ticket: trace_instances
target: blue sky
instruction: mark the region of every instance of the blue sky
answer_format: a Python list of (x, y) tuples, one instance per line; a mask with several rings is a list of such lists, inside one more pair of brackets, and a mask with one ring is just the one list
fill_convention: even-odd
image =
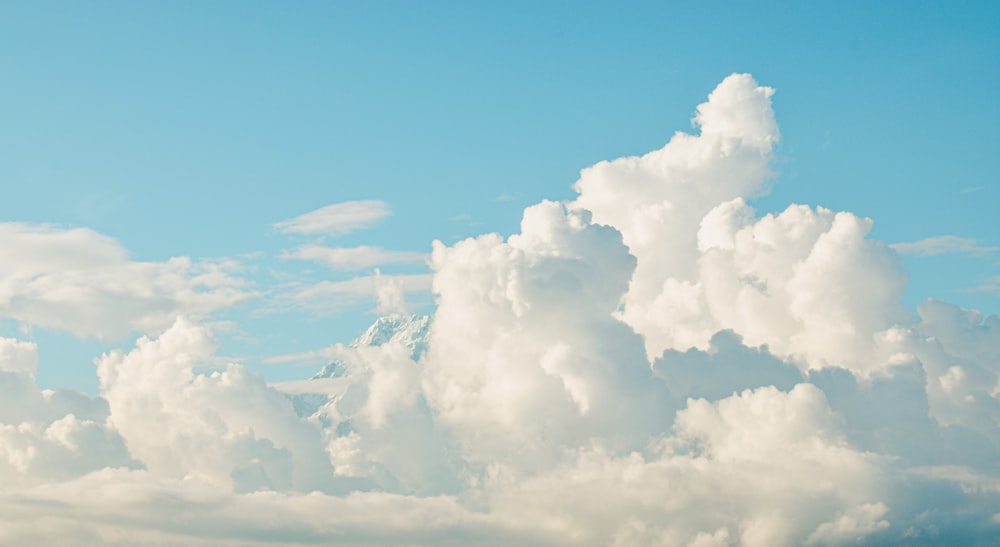
[[(1000, 5), (995, 2), (552, 2), (540, 2), (12, 2), (0, 8), (0, 544), (351, 545), (1000, 545), (1000, 138)], [(375, 322), (366, 339), (345, 345)]]
[[(792, 3), (545, 3), (385, 2), (241, 3), (18, 2), (0, 6), (0, 105), (1, 220), (89, 228), (118, 240), (135, 261), (244, 257), (257, 290), (266, 291), (279, 282), (271, 270), (294, 271), (309, 266), (277, 258), (306, 239), (281, 234), (272, 224), (332, 203), (373, 198), (388, 203), (393, 214), (369, 228), (326, 241), (341, 246), (369, 245), (427, 253), (434, 239), (449, 243), (484, 232), (515, 233), (523, 207), (544, 199), (571, 199), (579, 170), (600, 161), (660, 148), (676, 130), (691, 131), (692, 108), (726, 74), (745, 71), (778, 91), (773, 100), (782, 135), (771, 193), (753, 202), (760, 212), (779, 211), (792, 202), (850, 211), (876, 221), (871, 236), (893, 244), (946, 235), (969, 239), (986, 249), (1000, 245), (998, 162), (994, 129), (1000, 122), (999, 10), (991, 3), (884, 2)], [(264, 356), (297, 352), (352, 338), (372, 320), (369, 303), (321, 314), (293, 311), (260, 315), (252, 301), (217, 315), (237, 320), (256, 342), (226, 339), (224, 349), (272, 378), (288, 378), (308, 372), (261, 365)], [(911, 279), (903, 302), (911, 308), (929, 296), (990, 313), (1000, 312), (997, 251), (903, 257)], [(108, 344), (35, 327), (30, 335), (45, 344), (41, 384), (94, 388), (89, 359)], [(348, 274), (312, 269), (314, 278), (350, 278)], [(6, 321), (7, 334), (17, 333), (17, 323)]]

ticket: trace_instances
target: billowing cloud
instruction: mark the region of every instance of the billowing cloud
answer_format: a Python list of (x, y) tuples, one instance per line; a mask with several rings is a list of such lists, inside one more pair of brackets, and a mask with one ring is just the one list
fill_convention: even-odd
[(360, 200), (335, 203), (301, 215), (291, 219), (275, 223), (274, 227), (286, 234), (321, 235), (338, 236), (373, 225), (391, 214), (391, 209), (387, 203), (377, 200)]
[(115, 351), (102, 356), (97, 363), (102, 397), (107, 401), (112, 413), (109, 420), (127, 441), (130, 452), (144, 462), (152, 473), (177, 478), (192, 477), (239, 490), (276, 489), (330, 489), (332, 468), (322, 448), (321, 436), (314, 427), (297, 419), (291, 404), (286, 398), (238, 365), (229, 365), (224, 370), (207, 375), (194, 374), (193, 367), (206, 363), (216, 348), (207, 329), (180, 319), (157, 339), (140, 338), (135, 349), (127, 353)]
[(130, 260), (126, 252), (116, 240), (85, 228), (61, 229), (49, 226), (18, 223), (0, 223), (0, 316), (12, 318), (24, 324), (65, 330), (81, 336), (91, 336), (108, 340), (118, 340), (133, 332), (154, 333), (166, 328), (180, 314), (202, 317), (252, 297), (246, 281), (239, 277), (240, 265), (231, 261), (194, 261), (186, 257), (176, 257), (163, 262), (139, 262)]
[(994, 253), (1000, 249), (1000, 247), (980, 245), (976, 240), (949, 235), (925, 238), (914, 242), (896, 243), (890, 246), (901, 254), (908, 254), (922, 256), (933, 256), (943, 254), (968, 254), (979, 256)]
[[(0, 403), (0, 543), (27, 543), (69, 538), (105, 544), (622, 545), (742, 546), (947, 544), (990, 545), (1000, 542), (1000, 319), (931, 299), (912, 312), (899, 305), (907, 276), (894, 249), (869, 237), (871, 219), (796, 203), (777, 213), (759, 215), (748, 203), (765, 189), (778, 132), (771, 106), (772, 91), (745, 74), (726, 78), (697, 111), (698, 134), (677, 133), (663, 148), (642, 156), (603, 162), (582, 171), (571, 203), (544, 201), (525, 209), (519, 234), (487, 234), (450, 245), (434, 242), (429, 276), (371, 276), (307, 286), (293, 293), (296, 305), (329, 306), (341, 299), (376, 298), (386, 313), (359, 341), (301, 355), (335, 360), (314, 379), (274, 387), (236, 364), (206, 373), (217, 344), (203, 322), (182, 318), (127, 350), (115, 350), (97, 358), (100, 396), (40, 391), (33, 384), (37, 347), (22, 341), (0, 339), (4, 396)], [(404, 315), (406, 292), (432, 290), (438, 306), (430, 318)], [(28, 263), (123, 260), (114, 244), (99, 247), (107, 256), (21, 258)]]
[(510, 466), (512, 472), (549, 465), (564, 450), (575, 449), (598, 436), (619, 449), (642, 447), (649, 434), (661, 428), (666, 418), (660, 406), (664, 389), (652, 380), (639, 337), (612, 316), (627, 285), (634, 263), (616, 230), (590, 223), (589, 213), (566, 211), (562, 203), (544, 202), (525, 210), (521, 233), (504, 242), (494, 234), (464, 241), (451, 248), (436, 243), (433, 256), (434, 288), (439, 297), (424, 364), (424, 391), (439, 420), (460, 437), (467, 459)]
[[(907, 279), (897, 257), (881, 242), (865, 239), (872, 222), (847, 213), (793, 205), (780, 214), (755, 219), (754, 211), (739, 198), (716, 207), (703, 218), (698, 236), (699, 271), (687, 294), (702, 311), (709, 329), (700, 333), (687, 329), (697, 346), (718, 327), (735, 330), (750, 346), (766, 345), (778, 355), (794, 359), (807, 367), (840, 366), (863, 372), (887, 362), (894, 327), (908, 318), (898, 303)], [(658, 297), (663, 302), (671, 302), (666, 292)], [(668, 338), (663, 340), (678, 350), (676, 342)], [(669, 303), (662, 310), (671, 310)]]
[(139, 464), (130, 458), (123, 439), (107, 422), (109, 408), (105, 400), (89, 397), (72, 390), (44, 391), (37, 388), (35, 381), (38, 355), (36, 344), (0, 337), (0, 481), (6, 489), (28, 487), (56, 480), (69, 480), (106, 467), (133, 467)]

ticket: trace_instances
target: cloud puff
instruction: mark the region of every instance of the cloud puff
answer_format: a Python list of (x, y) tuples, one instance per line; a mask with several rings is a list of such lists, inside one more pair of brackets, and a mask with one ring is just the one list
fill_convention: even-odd
[(575, 188), (581, 194), (571, 205), (592, 211), (595, 222), (616, 227), (637, 263), (619, 316), (645, 338), (646, 351), (652, 361), (668, 349), (707, 348), (712, 335), (721, 329), (731, 329), (753, 346), (766, 344), (780, 357), (793, 358), (806, 367), (843, 366), (865, 371), (886, 361), (885, 331), (905, 318), (898, 302), (907, 278), (895, 254), (881, 242), (865, 239), (872, 222), (846, 213), (794, 204), (780, 214), (758, 218), (745, 200), (762, 192), (771, 173), (769, 165), (779, 134), (771, 106), (772, 89), (760, 86), (746, 74), (727, 77), (698, 109), (694, 122), (701, 127), (700, 135), (676, 134), (664, 148), (642, 156), (603, 162), (582, 171)]
[(715, 206), (735, 198), (759, 194), (771, 173), (769, 162), (779, 135), (771, 107), (773, 89), (760, 86), (747, 74), (729, 76), (710, 94), (708, 102), (699, 106), (694, 121), (702, 130), (698, 136), (677, 132), (665, 147), (641, 156), (602, 162), (583, 170), (575, 188), (580, 194), (571, 207), (592, 211), (594, 222), (617, 228), (637, 263), (624, 302), (623, 319), (646, 338), (647, 351), (654, 358), (666, 348), (685, 349), (690, 346), (706, 344), (714, 326), (705, 322), (698, 295), (698, 256), (697, 235), (702, 218)]
[(10, 317), (24, 324), (65, 330), (80, 336), (91, 336), (107, 340), (118, 340), (133, 332), (155, 333), (169, 326), (179, 314), (202, 317), (252, 297), (247, 282), (238, 276), (239, 265), (230, 261), (193, 261), (186, 257), (176, 257), (163, 262), (133, 262), (116, 240), (84, 228), (62, 229), (49, 226), (17, 223), (0, 223), (0, 316)]
[(943, 254), (959, 253), (980, 256), (996, 252), (1000, 247), (979, 245), (977, 240), (955, 236), (947, 235), (926, 238), (915, 242), (897, 243), (891, 245), (898, 253), (922, 256), (933, 256)]
[(662, 426), (665, 418), (658, 407), (662, 387), (651, 381), (651, 373), (642, 351), (641, 339), (611, 316), (628, 284), (634, 262), (617, 231), (590, 223), (589, 213), (565, 210), (561, 203), (544, 202), (525, 210), (521, 233), (504, 242), (495, 234), (467, 240), (449, 248), (435, 243), (432, 263), (435, 271), (434, 288), (439, 297), (424, 364), (424, 392), (440, 420), (456, 432), (468, 459), (509, 464), (515, 469), (545, 465), (562, 450), (576, 447), (597, 436), (619, 449), (641, 446), (645, 438)]
[(269, 489), (327, 490), (332, 487), (333, 469), (323, 448), (322, 437), (315, 427), (298, 419), (289, 400), (240, 366), (231, 364), (223, 370), (207, 375), (195, 374), (192, 368), (208, 362), (217, 345), (206, 328), (179, 318), (173, 326), (156, 339), (140, 338), (133, 350), (127, 353), (117, 350), (104, 355), (96, 362), (101, 392), (111, 410), (110, 422), (128, 443), (129, 451), (156, 475), (177, 478), (188, 477), (242, 491)]
[(31, 343), (0, 337), (0, 485), (0, 489), (22, 488), (57, 480), (71, 479), (108, 466), (134, 466), (138, 464), (129, 457), (122, 437), (106, 423), (109, 413), (108, 403), (71, 390), (41, 391), (35, 385), (34, 376), (37, 365), (37, 347)]
[[(865, 372), (888, 361), (884, 340), (892, 334), (887, 331), (907, 318), (899, 303), (907, 277), (895, 255), (882, 242), (865, 239), (872, 222), (847, 213), (834, 213), (827, 209), (793, 205), (780, 214), (755, 219), (754, 211), (740, 197), (713, 208), (702, 220), (698, 236), (699, 276), (689, 291), (715, 328), (734, 329), (749, 345), (766, 345), (778, 355), (797, 359), (808, 367), (839, 366)], [(713, 327), (699, 336), (709, 336)], [(668, 294), (660, 297), (669, 302)]]
[(627, 545), (798, 545), (837, 514), (878, 501), (880, 468), (877, 458), (851, 449), (842, 438), (836, 416), (829, 409), (821, 390), (804, 383), (786, 393), (769, 387), (734, 395), (714, 403), (702, 399), (692, 400), (677, 414), (675, 434), (660, 438), (651, 454), (632, 453), (614, 458), (602, 450), (583, 450), (553, 471), (495, 491), (494, 510), (506, 513), (530, 527), (547, 528), (562, 535), (553, 543)]
[(344, 234), (373, 225), (392, 213), (387, 203), (377, 200), (361, 200), (335, 203), (301, 215), (291, 219), (275, 223), (274, 227), (286, 234), (325, 235), (336, 236)]
[[(743, 74), (725, 79), (694, 116), (699, 134), (678, 133), (660, 150), (583, 169), (572, 203), (543, 202), (525, 209), (519, 233), (506, 238), (492, 233), (433, 248), (430, 276), (370, 276), (300, 288), (296, 303), (322, 304), (377, 294), (384, 308), (399, 311), (404, 291), (432, 289), (438, 308), (427, 320), (399, 315), (377, 322), (363, 342), (310, 353), (337, 358), (333, 373), (278, 390), (238, 365), (201, 373), (217, 346), (206, 327), (188, 318), (96, 360), (101, 396), (39, 391), (33, 384), (37, 348), (24, 342), (0, 339), (0, 478), (0, 542), (16, 544), (80, 538), (89, 543), (445, 545), (794, 545), (997, 544), (1000, 507), (1000, 319), (931, 299), (911, 313), (898, 304), (906, 278), (895, 250), (868, 237), (871, 220), (802, 204), (760, 217), (746, 201), (764, 190), (778, 133), (771, 107), (772, 91)], [(79, 257), (18, 256), (30, 265), (69, 259), (71, 264), (125, 260), (113, 241)], [(305, 233), (332, 232), (309, 220)], [(93, 233), (75, 232), (62, 237), (93, 239)]]

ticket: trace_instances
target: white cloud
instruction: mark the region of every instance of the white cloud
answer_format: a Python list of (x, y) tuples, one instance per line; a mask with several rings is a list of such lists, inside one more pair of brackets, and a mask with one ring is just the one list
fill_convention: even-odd
[(126, 440), (130, 453), (142, 461), (148, 470), (158, 475), (180, 479), (187, 477), (241, 491), (264, 489), (326, 490), (332, 487), (332, 467), (323, 449), (322, 436), (317, 428), (298, 419), (289, 400), (238, 365), (230, 365), (223, 371), (205, 375), (194, 374), (193, 368), (208, 361), (217, 347), (207, 329), (179, 318), (176, 323), (157, 339), (140, 338), (131, 352), (114, 351), (102, 356), (97, 362), (102, 397), (106, 399), (111, 410), (109, 421)]
[[(33, 381), (38, 349), (27, 342), (0, 340), (0, 543), (202, 544), (509, 545), (663, 545), (944, 544), (997, 543), (1000, 479), (995, 456), (1000, 448), (1000, 319), (930, 300), (913, 317), (898, 305), (906, 278), (895, 252), (868, 236), (872, 221), (818, 207), (794, 205), (761, 217), (745, 201), (763, 189), (778, 134), (771, 108), (772, 91), (744, 75), (729, 76), (696, 111), (700, 135), (676, 134), (662, 150), (585, 168), (573, 203), (543, 202), (525, 209), (519, 233), (506, 239), (494, 233), (432, 248), (431, 275), (367, 276), (295, 287), (280, 296), (293, 306), (329, 310), (346, 303), (375, 298), (384, 310), (404, 310), (406, 293), (432, 290), (437, 300), (423, 356), (391, 335), (380, 345), (336, 346), (279, 359), (338, 359), (339, 377), (287, 384), (279, 391), (237, 364), (209, 374), (196, 372), (214, 358), (216, 343), (203, 323), (180, 318), (159, 336), (140, 338), (133, 349), (112, 351), (97, 359), (100, 397), (38, 390)], [(2, 279), (18, 279), (22, 271), (60, 272), (128, 261), (116, 243), (86, 231), (66, 231), (44, 244), (66, 252), (56, 257), (16, 238), (12, 256), (29, 267), (0, 261)], [(79, 240), (93, 247), (80, 255)]]
[(1000, 247), (979, 245), (977, 240), (949, 235), (924, 238), (915, 242), (895, 243), (890, 246), (901, 254), (924, 256), (934, 256), (944, 254), (968, 254), (976, 256), (981, 256), (997, 252)]
[(797, 545), (831, 516), (861, 504), (877, 502), (882, 481), (878, 459), (850, 448), (843, 442), (838, 422), (818, 388), (803, 383), (786, 393), (769, 387), (745, 392), (714, 403), (692, 399), (677, 415), (676, 434), (664, 436), (648, 454), (632, 452), (615, 457), (598, 448), (573, 453), (553, 471), (517, 483), (501, 482), (492, 488), (494, 511), (534, 528), (547, 528), (564, 535), (557, 543), (587, 545), (664, 545), (710, 544), (713, 539), (745, 545)]
[(0, 337), (0, 485), (0, 489), (23, 488), (56, 480), (68, 480), (107, 466), (135, 466), (126, 449), (123, 439), (107, 422), (109, 411), (106, 401), (92, 398), (71, 390), (43, 391), (35, 386), (34, 375), (37, 365), (37, 347), (32, 343)]
[[(338, 281), (324, 281), (294, 287), (278, 296), (276, 303), (279, 307), (291, 307), (319, 313), (331, 313), (361, 302), (389, 297), (388, 290), (398, 290), (404, 293), (426, 293), (430, 291), (432, 275), (428, 274), (374, 274)], [(399, 303), (403, 295), (395, 295), (394, 302)]]
[(888, 521), (882, 519), (889, 510), (883, 503), (871, 503), (861, 505), (850, 509), (833, 521), (822, 524), (806, 540), (805, 545), (834, 545), (856, 543), (874, 532), (887, 529), (889, 525)]
[(734, 75), (726, 78), (698, 109), (694, 122), (702, 130), (697, 136), (678, 132), (665, 147), (642, 156), (603, 162), (582, 171), (576, 188), (580, 195), (570, 206), (593, 211), (594, 221), (617, 229), (637, 262), (619, 317), (644, 337), (647, 355), (652, 362), (666, 350), (706, 349), (712, 336), (721, 329), (731, 329), (752, 346), (767, 345), (777, 356), (796, 360), (804, 367), (843, 366), (867, 372), (885, 364), (893, 349), (884, 341), (892, 327), (907, 317), (898, 302), (907, 278), (895, 254), (880, 242), (866, 239), (872, 222), (849, 214), (794, 204), (779, 214), (759, 218), (745, 200), (762, 192), (771, 173), (770, 163), (779, 134), (771, 106), (772, 89), (758, 85), (749, 75)]
[[(701, 127), (700, 136), (677, 132), (666, 146), (642, 156), (602, 162), (583, 170), (575, 186), (580, 195), (571, 206), (592, 211), (594, 222), (611, 226), (621, 232), (624, 242), (638, 262), (625, 298), (623, 319), (645, 337), (649, 355), (654, 358), (666, 348), (685, 349), (692, 345), (704, 345), (717, 326), (707, 319), (699, 296), (697, 235), (702, 218), (713, 208), (734, 198), (758, 194), (771, 173), (769, 165), (773, 146), (780, 138), (771, 107), (772, 89), (759, 86), (748, 74), (728, 76), (710, 95), (708, 101), (698, 107), (695, 123)], [(662, 338), (667, 331), (672, 339)]]
[(378, 200), (360, 200), (335, 203), (301, 215), (291, 219), (275, 223), (274, 227), (286, 234), (325, 235), (335, 236), (342, 235), (360, 229), (369, 227), (392, 214), (388, 204)]
[(27, 342), (23, 342), (13, 339), (0, 337), (0, 371), (13, 372), (25, 375), (34, 378), (37, 368), (37, 346), (33, 343)]
[(377, 305), (376, 309), (376, 313), (383, 315), (398, 313), (406, 313), (405, 291), (404, 284), (401, 280), (387, 277), (383, 277), (380, 271), (376, 269), (374, 282), (375, 286), (374, 291)]
[(525, 210), (521, 233), (504, 242), (496, 234), (463, 241), (450, 248), (435, 242), (432, 262), (438, 306), (431, 326), (429, 352), (424, 361), (424, 393), (439, 419), (461, 439), (465, 456), (474, 461), (510, 466), (513, 471), (548, 466), (560, 452), (599, 436), (618, 448), (641, 446), (648, 435), (662, 426), (667, 417), (660, 413), (658, 396), (663, 388), (650, 380), (651, 374), (638, 336), (611, 316), (627, 286), (634, 263), (616, 230), (589, 223), (589, 213), (566, 211), (561, 203), (543, 202)]
[(334, 270), (349, 271), (367, 270), (379, 266), (399, 264), (420, 264), (426, 262), (428, 255), (423, 253), (400, 251), (388, 251), (378, 247), (366, 246), (333, 248), (319, 245), (303, 245), (293, 251), (283, 253), (281, 258), (314, 261), (322, 263)]
[[(718, 327), (731, 329), (740, 334), (749, 345), (768, 345), (771, 351), (783, 357), (795, 358), (809, 367), (840, 366), (867, 372), (889, 361), (883, 340), (889, 330), (907, 317), (899, 303), (907, 277), (895, 255), (881, 242), (865, 239), (872, 222), (849, 214), (794, 205), (779, 214), (756, 219), (753, 211), (739, 198), (712, 209), (702, 221), (699, 233), (699, 274), (695, 289), (710, 328), (699, 335), (703, 339)], [(666, 338), (665, 342), (676, 348), (678, 344)], [(659, 298), (669, 300), (666, 293)]]
[(80, 336), (91, 336), (109, 340), (120, 339), (132, 332), (156, 333), (169, 326), (179, 313), (201, 318), (254, 296), (247, 288), (248, 282), (238, 277), (239, 265), (231, 261), (194, 261), (186, 257), (175, 257), (163, 262), (133, 262), (116, 240), (84, 228), (62, 229), (49, 226), (18, 223), (0, 223), (0, 316), (13, 318), (25, 324), (65, 330)]

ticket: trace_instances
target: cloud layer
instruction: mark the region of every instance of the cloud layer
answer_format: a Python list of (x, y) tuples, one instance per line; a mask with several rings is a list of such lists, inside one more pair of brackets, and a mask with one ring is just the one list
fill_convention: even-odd
[[(162, 330), (96, 359), (101, 394), (90, 398), (71, 391), (41, 391), (33, 384), (38, 349), (30, 343), (0, 338), (0, 543), (67, 542), (135, 544), (574, 545), (993, 545), (1000, 535), (1000, 319), (929, 299), (914, 313), (899, 306), (906, 275), (893, 248), (867, 237), (872, 223), (849, 213), (795, 204), (778, 213), (759, 215), (747, 202), (765, 190), (779, 133), (770, 103), (774, 92), (745, 74), (727, 77), (696, 110), (697, 134), (678, 133), (660, 150), (583, 169), (571, 203), (544, 201), (525, 210), (518, 235), (488, 234), (432, 249), (430, 278), (380, 276), (318, 287), (297, 296), (304, 301), (363, 292), (377, 294), (384, 311), (401, 312), (401, 291), (430, 282), (438, 303), (420, 350), (400, 332), (329, 350), (338, 360), (337, 373), (279, 390), (237, 364), (206, 374), (217, 344), (202, 322), (182, 317), (162, 326), (162, 317), (186, 311), (177, 305), (156, 307)], [(82, 238), (91, 249), (78, 257), (18, 244), (0, 269), (8, 303), (32, 293), (32, 280), (64, 271), (61, 259), (77, 269), (128, 263), (118, 246), (88, 231), (42, 232), (7, 227), (20, 237), (56, 235), (47, 246)], [(367, 205), (357, 214), (325, 208), (277, 226), (286, 232), (334, 234), (381, 218)], [(396, 318), (385, 325), (421, 325), (426, 322)], [(159, 277), (137, 277), (156, 288)]]
[(156, 333), (164, 331), (180, 314), (203, 319), (216, 310), (226, 308), (252, 297), (247, 281), (239, 277), (240, 265), (231, 261), (193, 261), (186, 257), (176, 257), (163, 262), (133, 262), (117, 241), (85, 228), (66, 229), (18, 223), (0, 223), (0, 315), (15, 319), (25, 325), (61, 329), (82, 336), (119, 341), (132, 332)]

